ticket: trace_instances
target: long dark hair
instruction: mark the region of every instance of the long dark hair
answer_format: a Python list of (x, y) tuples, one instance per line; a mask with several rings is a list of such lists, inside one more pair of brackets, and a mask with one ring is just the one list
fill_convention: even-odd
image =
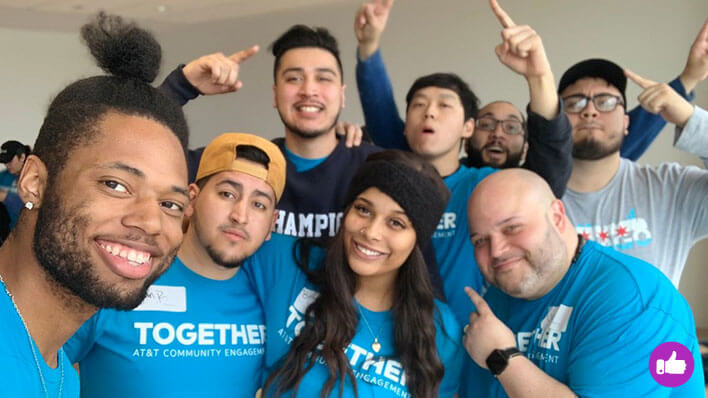
[[(357, 395), (356, 381), (343, 348), (347, 346), (354, 337), (360, 318), (354, 303), (354, 295), (357, 289), (357, 276), (349, 266), (344, 245), (343, 227), (338, 232), (329, 244), (324, 261), (325, 266), (312, 269), (309, 265), (309, 254), (312, 241), (300, 241), (296, 251), (298, 264), (308, 274), (308, 279), (320, 289), (320, 295), (306, 310), (304, 327), (292, 343), (289, 351), (281, 361), (278, 369), (270, 375), (263, 389), (266, 394), (274, 383), (276, 396), (292, 389), (295, 397), (303, 377), (314, 365), (318, 358), (324, 360), (329, 370), (329, 378), (322, 388), (320, 396), (325, 397), (331, 393), (336, 382), (339, 381), (339, 397), (343, 394), (344, 383), (348, 377)], [(436, 397), (444, 372), (444, 367), (437, 354), (435, 319), (439, 315), (435, 307), (432, 288), (418, 240), (412, 251), (399, 270), (395, 281), (392, 311), (394, 320), (394, 339), (395, 351), (405, 371), (408, 389), (413, 397), (419, 398)], [(385, 151), (374, 157), (408, 165), (422, 173), (440, 188), (442, 198), (448, 199), (449, 193), (436, 170), (417, 156), (397, 151)], [(345, 210), (345, 218), (350, 208)]]

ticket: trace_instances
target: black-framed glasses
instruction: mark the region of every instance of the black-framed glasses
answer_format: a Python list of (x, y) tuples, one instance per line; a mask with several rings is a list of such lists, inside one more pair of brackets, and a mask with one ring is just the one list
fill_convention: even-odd
[(571, 113), (580, 113), (585, 109), (591, 100), (596, 110), (604, 113), (614, 111), (618, 105), (624, 105), (621, 97), (611, 94), (603, 93), (591, 97), (580, 94), (572, 95), (562, 98), (566, 112)]
[(508, 119), (502, 120), (496, 119), (490, 116), (484, 116), (476, 120), (475, 126), (482, 130), (491, 132), (495, 130), (498, 123), (501, 123), (502, 129), (503, 132), (509, 135), (519, 135), (524, 133), (523, 125), (521, 121), (514, 119)]

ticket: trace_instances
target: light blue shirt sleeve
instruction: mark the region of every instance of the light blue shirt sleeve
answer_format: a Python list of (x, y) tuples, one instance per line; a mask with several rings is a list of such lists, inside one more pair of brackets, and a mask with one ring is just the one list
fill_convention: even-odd
[(701, 157), (708, 169), (708, 111), (698, 106), (694, 106), (694, 112), (687, 122), (683, 129), (676, 127), (675, 140), (675, 144), (676, 148)]

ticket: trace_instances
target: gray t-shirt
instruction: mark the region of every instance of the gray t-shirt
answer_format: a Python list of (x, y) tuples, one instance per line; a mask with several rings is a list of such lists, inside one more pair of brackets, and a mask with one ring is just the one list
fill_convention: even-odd
[[(618, 171), (608, 185), (598, 191), (587, 193), (579, 193), (568, 189), (562, 199), (569, 217), (575, 223), (578, 233), (589, 239), (642, 259), (656, 266), (678, 287), (680, 277), (691, 247), (699, 240), (708, 236), (708, 171), (692, 166), (682, 166), (676, 163), (666, 163), (657, 167), (643, 166), (626, 159), (621, 159)], [(678, 141), (691, 142), (691, 152), (704, 157), (708, 146), (708, 112), (696, 107), (693, 115), (680, 134)]]

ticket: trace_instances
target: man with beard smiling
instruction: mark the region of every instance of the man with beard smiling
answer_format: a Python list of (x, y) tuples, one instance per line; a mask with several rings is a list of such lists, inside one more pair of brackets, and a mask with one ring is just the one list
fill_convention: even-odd
[[(559, 91), (565, 105), (565, 110), (573, 126), (573, 149), (574, 165), (568, 188), (563, 198), (570, 219), (575, 223), (578, 233), (591, 240), (647, 261), (662, 270), (677, 287), (690, 250), (694, 243), (708, 235), (708, 171), (692, 166), (685, 167), (675, 163), (665, 163), (657, 167), (643, 166), (620, 157), (620, 148), (628, 127), (629, 119), (625, 112), (626, 101), (625, 92), (627, 80), (624, 70), (612, 62), (601, 59), (590, 59), (578, 63), (566, 71), (560, 80)], [(708, 147), (705, 111), (690, 104), (666, 84), (658, 84), (626, 71), (644, 90), (638, 99), (641, 105), (649, 111), (660, 114), (663, 118), (677, 127), (675, 147), (708, 159)], [(705, 64), (708, 67), (708, 23), (700, 36), (704, 50)]]
[[(337, 139), (336, 124), (345, 101), (342, 66), (337, 41), (326, 29), (295, 24), (272, 43), (271, 50), (275, 58), (273, 72), (274, 105), (285, 128), (285, 137), (274, 140), (285, 156), (287, 163), (287, 180), (282, 197), (278, 205), (278, 216), (274, 229), (275, 233), (296, 237), (329, 238), (334, 236), (341, 223), (344, 197), (351, 179), (368, 155), (381, 149), (365, 142), (358, 146), (348, 147), (345, 139)], [(240, 64), (257, 52), (256, 46), (227, 57), (220, 53), (205, 55), (172, 72), (161, 85), (161, 89), (182, 104), (201, 95), (212, 95), (236, 91), (243, 85), (238, 79)], [(439, 297), (442, 290), (432, 245), (427, 245), (424, 254), (434, 288)], [(200, 156), (199, 150), (188, 153), (192, 161)]]
[(243, 396), (253, 397), (260, 385), (265, 346), (264, 316), (260, 303), (245, 274), (239, 271), (242, 263), (268, 239), (277, 216), (276, 205), (285, 185), (285, 160), (278, 147), (269, 141), (251, 134), (225, 133), (213, 140), (205, 149), (202, 155), (196, 182), (190, 185), (190, 221), (183, 244), (169, 270), (150, 287), (146, 300), (132, 311), (101, 310), (81, 327), (65, 346), (68, 358), (80, 365), (81, 397), (196, 396), (224, 397)]
[[(554, 197), (547, 184), (536, 175), (521, 169), (508, 169), (491, 175), (478, 185), (469, 201), (470, 231), (477, 261), (486, 279), (492, 285), (482, 297), (470, 288), (466, 289), (475, 307), (464, 330), (464, 345), (476, 364), (462, 377), (467, 379), (467, 393), (460, 391), (460, 396), (505, 397), (697, 397), (703, 394), (703, 375), (694, 319), (689, 305), (667, 278), (648, 263), (579, 237), (565, 211), (563, 203)], [(656, 365), (649, 358), (656, 347), (665, 342), (681, 343), (690, 351), (695, 367), (685, 384), (672, 388), (661, 386), (652, 377), (649, 368)], [(688, 362), (692, 359), (682, 352), (679, 358)]]
[[(301, 237), (332, 237), (338, 230), (342, 215), (342, 202), (352, 176), (370, 153), (381, 150), (365, 142), (356, 147), (347, 148), (345, 139), (338, 139), (335, 131), (340, 112), (345, 103), (345, 85), (337, 41), (326, 29), (294, 25), (273, 42), (270, 48), (274, 57), (273, 83), (274, 105), (284, 126), (285, 137), (274, 140), (287, 159), (288, 178), (280, 205), (274, 232), (286, 235)], [(240, 64), (256, 53), (259, 48), (255, 46), (228, 56), (218, 53), (205, 55), (172, 72), (160, 87), (182, 104), (201, 95), (222, 94), (238, 90), (242, 84), (238, 79)], [(198, 158), (199, 153), (192, 153), (192, 158)]]
[[(481, 108), (478, 114), (473, 135), (466, 142), (465, 150), (468, 156), (462, 162), (470, 167), (479, 167), (488, 166), (498, 168), (518, 167), (525, 164), (526, 158), (529, 148), (529, 139), (537, 141), (546, 139), (542, 134), (553, 135), (548, 133), (549, 129), (544, 129), (535, 122), (539, 119), (531, 110), (527, 111), (532, 118), (531, 128), (529, 129), (524, 115), (511, 103), (504, 101), (494, 101)], [(554, 131), (555, 124), (552, 124), (550, 131)], [(544, 142), (534, 144), (543, 147)], [(531, 151), (532, 155), (536, 156), (536, 151)], [(565, 133), (570, 134), (566, 129)]]
[(100, 13), (95, 22), (81, 28), (82, 37), (101, 67), (112, 75), (90, 77), (70, 84), (55, 97), (50, 105), (31, 154), (27, 158), (18, 180), (18, 193), (25, 205), (15, 229), (0, 250), (0, 316), (3, 326), (0, 330), (0, 378), (4, 396), (76, 397), (79, 393), (78, 377), (61, 346), (99, 308), (131, 309), (143, 301), (149, 285), (168, 268), (182, 240), (181, 224), (187, 203), (187, 171), (184, 152), (188, 142), (188, 129), (180, 107), (149, 84), (158, 75), (161, 47), (149, 33), (123, 20)]

